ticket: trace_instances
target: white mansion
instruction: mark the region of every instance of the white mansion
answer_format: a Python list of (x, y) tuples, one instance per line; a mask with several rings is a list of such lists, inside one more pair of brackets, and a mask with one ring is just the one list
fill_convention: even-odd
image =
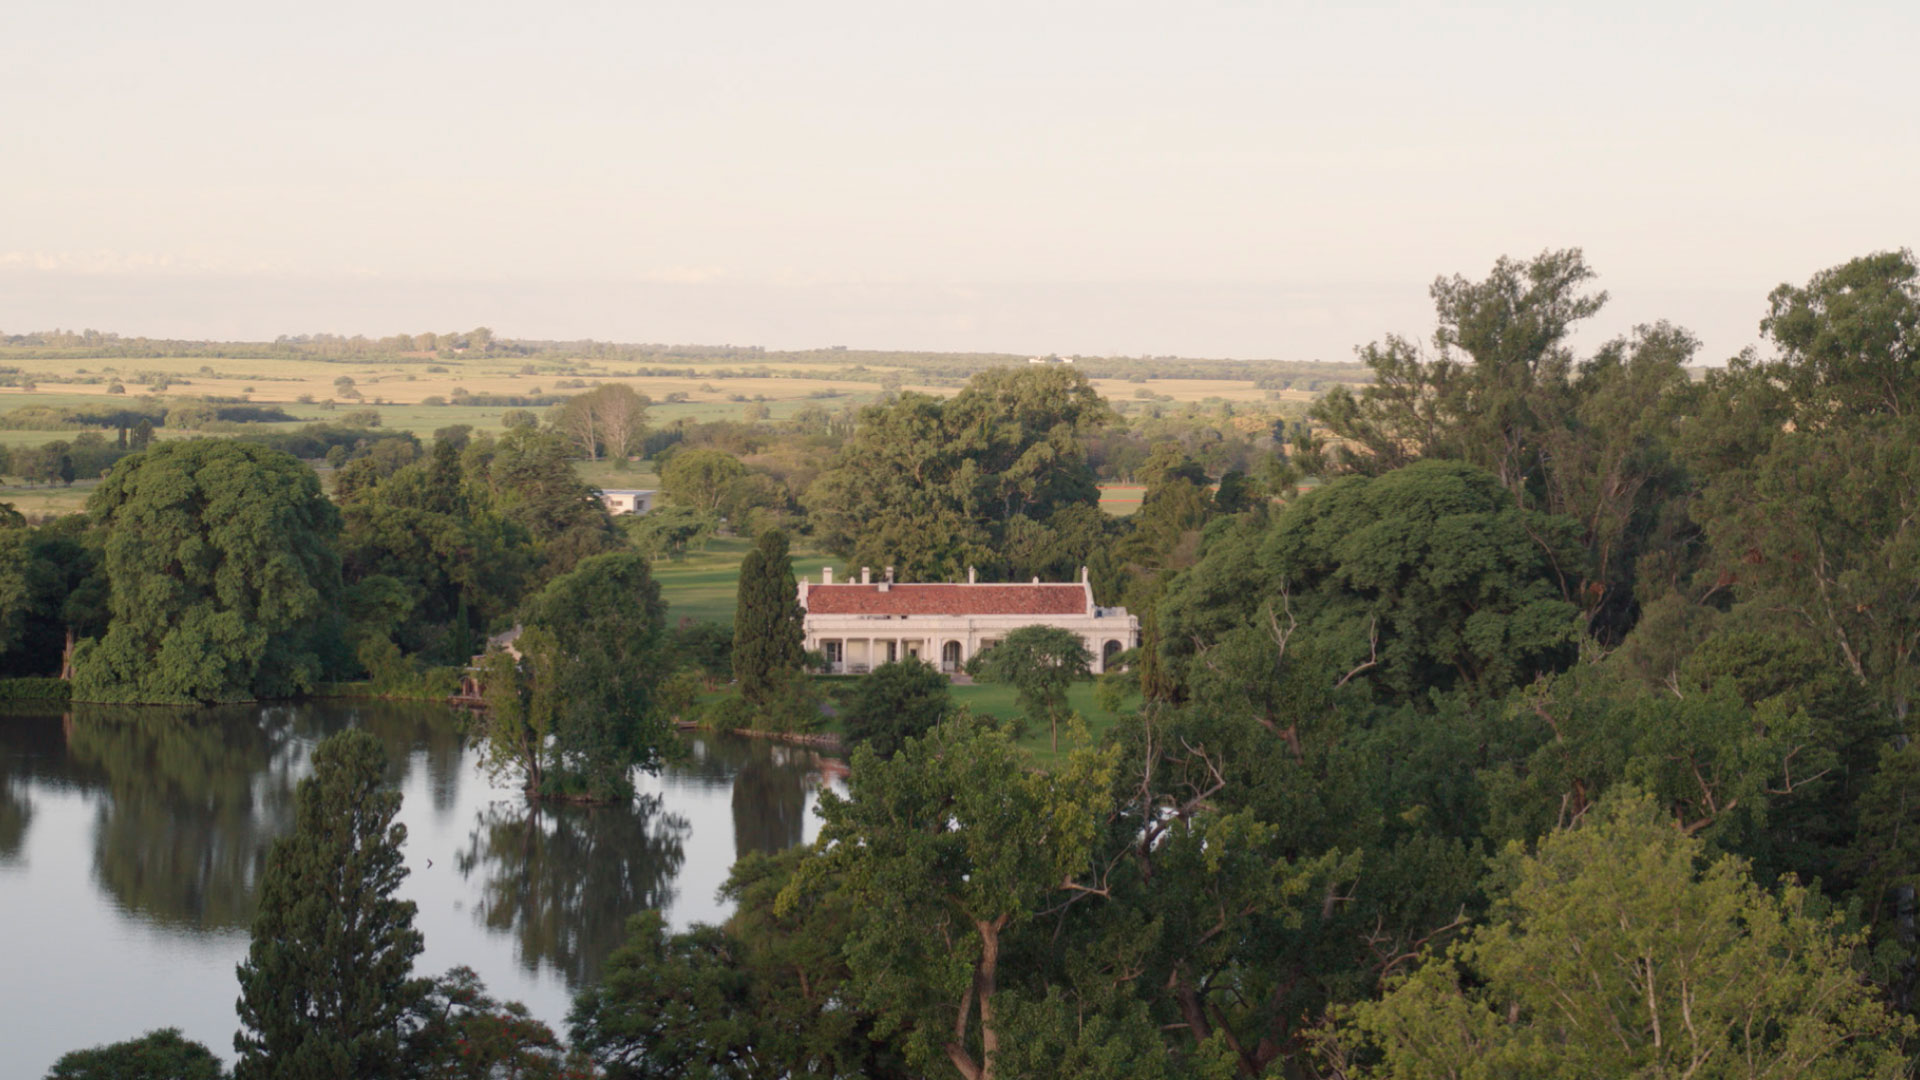
[(917, 657), (950, 673), (1013, 630), (1032, 625), (1054, 626), (1080, 635), (1093, 659), (1091, 671), (1101, 673), (1110, 657), (1139, 643), (1139, 622), (1123, 608), (1097, 606), (1085, 568), (1076, 583), (976, 583), (970, 570), (968, 583), (894, 583), (890, 567), (878, 582), (862, 567), (860, 582), (835, 583), (829, 566), (818, 583), (803, 579), (798, 584), (798, 601), (804, 610), (805, 649), (824, 653), (834, 673), (864, 673), (876, 666), (908, 656)]

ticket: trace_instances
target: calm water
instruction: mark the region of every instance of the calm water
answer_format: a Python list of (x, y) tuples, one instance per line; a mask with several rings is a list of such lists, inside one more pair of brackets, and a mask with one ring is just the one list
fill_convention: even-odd
[(643, 794), (631, 808), (530, 808), (509, 785), (492, 782), (463, 743), (456, 712), (432, 705), (337, 703), (184, 711), (78, 708), (65, 714), (0, 713), (0, 1080), (37, 1078), (66, 1050), (133, 1037), (155, 1027), (175, 1026), (230, 1059), (237, 985), (233, 970), (245, 955), (257, 881), (269, 842), (290, 825), (293, 787), (307, 772), (315, 742), (348, 725), (368, 729), (387, 746), (408, 832), (406, 897), (417, 902), (426, 948), (415, 969), (434, 974), (461, 963), (477, 970), (496, 997), (525, 1001), (536, 1015), (561, 1030), (573, 990), (593, 979), (634, 911), (661, 907), (677, 928), (726, 916), (715, 893), (739, 851), (777, 851), (812, 838), (822, 761), (809, 751), (748, 740), (694, 738), (688, 759), (638, 783)]

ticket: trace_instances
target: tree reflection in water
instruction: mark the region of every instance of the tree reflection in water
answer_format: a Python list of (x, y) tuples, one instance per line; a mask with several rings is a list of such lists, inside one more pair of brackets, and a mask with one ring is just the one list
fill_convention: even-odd
[(754, 740), (732, 783), (732, 801), (736, 858), (751, 852), (773, 855), (802, 843), (808, 789), (818, 783), (819, 755), (811, 751)]
[(17, 860), (23, 847), (25, 834), (32, 818), (32, 805), (26, 798), (13, 792), (10, 777), (0, 772), (0, 864)]
[(690, 829), (683, 817), (662, 811), (659, 796), (642, 796), (628, 806), (604, 807), (528, 805), (517, 801), (499, 801), (480, 813), (466, 850), (458, 855), (458, 868), (463, 877), (481, 876), (476, 915), (486, 927), (516, 935), (521, 965), (532, 971), (543, 962), (554, 966), (574, 988), (596, 980), (605, 957), (623, 940), (626, 920), (640, 910), (665, 907), (673, 898), (672, 883), (684, 860), (683, 843)]
[[(414, 750), (424, 751), (436, 805), (451, 804), (459, 784), (461, 737), (442, 712), (430, 708), (377, 702), (172, 709), (77, 706), (65, 717), (65, 770), (81, 787), (104, 788), (110, 797), (100, 801), (94, 839), (96, 881), (124, 909), (170, 925), (196, 929), (244, 929), (252, 923), (255, 884), (271, 841), (291, 828), (292, 793), (299, 779), (311, 772), (308, 756), (314, 742), (350, 725), (373, 731), (387, 749), (393, 783), (404, 786)], [(0, 817), (0, 842), (4, 842), (5, 817)]]
[(253, 916), (253, 887), (271, 840), (289, 827), (293, 784), (304, 769), (304, 749), (295, 751), (286, 724), (267, 722), (255, 706), (212, 710), (124, 709), (76, 707), (67, 721), (69, 762), (78, 769), (95, 772), (111, 796), (99, 803), (94, 856), (97, 882), (125, 909), (167, 924), (200, 929), (245, 928)]

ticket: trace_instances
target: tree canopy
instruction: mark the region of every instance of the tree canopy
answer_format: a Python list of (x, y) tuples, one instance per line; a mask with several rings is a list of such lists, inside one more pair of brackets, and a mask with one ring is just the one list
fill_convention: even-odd
[(268, 856), (247, 959), (239, 966), (241, 1032), (235, 1036), (236, 1080), (353, 1076), (374, 1079), (403, 1076), (403, 1022), (428, 991), (426, 981), (412, 977), (412, 964), (424, 942), (412, 924), (417, 905), (394, 896), (407, 873), (400, 850), (407, 829), (393, 821), (401, 796), (386, 786), (386, 756), (377, 739), (362, 730), (351, 730), (328, 738), (313, 750), (314, 773), (296, 788), (293, 833), (275, 842)]
[(340, 633), (335, 613), (341, 586), (340, 563), (333, 544), (341, 519), (310, 468), (284, 452), (233, 441), (197, 439), (159, 443), (118, 465), (89, 499), (90, 514), (106, 531), (104, 563), (109, 581), (111, 621), (104, 638), (82, 644), (74, 657), (76, 699), (101, 702), (190, 703), (291, 696), (311, 689), (321, 680)]

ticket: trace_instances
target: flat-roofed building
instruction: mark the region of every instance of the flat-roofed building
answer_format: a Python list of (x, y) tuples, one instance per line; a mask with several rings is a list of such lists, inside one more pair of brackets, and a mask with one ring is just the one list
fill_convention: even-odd
[(657, 490), (647, 489), (605, 489), (600, 491), (600, 498), (610, 514), (618, 515), (627, 514), (645, 514), (653, 508), (657, 494)]

